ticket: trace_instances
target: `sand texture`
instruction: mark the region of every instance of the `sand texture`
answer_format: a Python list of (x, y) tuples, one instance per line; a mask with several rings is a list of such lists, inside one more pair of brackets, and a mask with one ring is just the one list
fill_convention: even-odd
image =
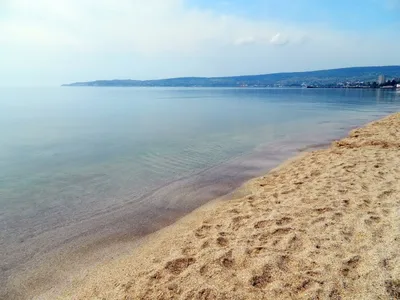
[(232, 200), (220, 200), (200, 208), (174, 224), (148, 237), (146, 241), (129, 255), (102, 265), (92, 270), (80, 278), (72, 281), (59, 297), (67, 299), (400, 299), (400, 112), (351, 132), (349, 137), (332, 144), (330, 148), (300, 155), (264, 176), (248, 182)]

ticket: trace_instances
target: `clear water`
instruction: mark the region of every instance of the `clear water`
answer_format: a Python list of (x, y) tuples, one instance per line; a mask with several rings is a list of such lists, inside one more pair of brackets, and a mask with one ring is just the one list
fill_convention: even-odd
[[(101, 226), (109, 225), (108, 229), (116, 233), (121, 225), (112, 227), (115, 220), (146, 206), (146, 219), (151, 223), (161, 216), (162, 208), (183, 211), (192, 209), (205, 201), (193, 203), (197, 197), (186, 197), (198, 182), (203, 181), (203, 189), (198, 192), (211, 198), (229, 190), (212, 191), (211, 185), (218, 181), (210, 178), (232, 177), (232, 188), (243, 180), (266, 171), (271, 165), (262, 163), (264, 158), (276, 164), (299, 148), (315, 143), (321, 143), (345, 135), (348, 129), (400, 109), (400, 94), (392, 91), (317, 89), (202, 89), (120, 88), (44, 88), (4, 89), (0, 90), (0, 254), (1, 271), (5, 277), (12, 269), (24, 264), (32, 255), (70, 241), (86, 232), (96, 229), (98, 218), (102, 217)], [(131, 217), (124, 225), (127, 230), (134, 228), (136, 219)], [(179, 194), (182, 199), (177, 202), (171, 202), (172, 197)], [(198, 178), (189, 184), (181, 178)], [(143, 196), (157, 190), (152, 198)], [(225, 173), (217, 168), (223, 164)]]

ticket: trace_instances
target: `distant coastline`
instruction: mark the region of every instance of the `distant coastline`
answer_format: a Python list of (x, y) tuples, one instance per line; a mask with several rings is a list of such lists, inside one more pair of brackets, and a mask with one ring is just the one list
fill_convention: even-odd
[(151, 80), (114, 79), (112, 80), (99, 80), (84, 82), (77, 82), (61, 85), (68, 87), (90, 86), (91, 87), (279, 87), (327, 88), (376, 88), (395, 89), (400, 82), (400, 66), (370, 66), (366, 67), (357, 67), (312, 71), (302, 72), (278, 73), (254, 75), (223, 77), (187, 77)]

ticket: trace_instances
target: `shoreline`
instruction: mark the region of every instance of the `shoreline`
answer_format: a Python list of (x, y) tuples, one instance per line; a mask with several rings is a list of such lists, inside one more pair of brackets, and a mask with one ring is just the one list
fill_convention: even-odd
[[(252, 175), (246, 174), (247, 178), (253, 178), (241, 187), (233, 189), (231, 192), (223, 193), (222, 197), (211, 197), (206, 203), (187, 214), (180, 215), (172, 219), (166, 223), (167, 227), (162, 227), (160, 230), (138, 238), (130, 235), (120, 238), (116, 236), (116, 239), (107, 239), (102, 242), (94, 239), (92, 247), (85, 246), (84, 249), (78, 249), (76, 253), (84, 252), (85, 254), (92, 252), (95, 254), (90, 254), (91, 263), (84, 261), (77, 263), (81, 268), (75, 268), (72, 272), (64, 269), (67, 264), (56, 265), (61, 268), (52, 272), (59, 277), (59, 279), (64, 281), (67, 277), (67, 283), (55, 286), (56, 290), (62, 286), (67, 290), (76, 283), (76, 278), (84, 279), (89, 273), (100, 268), (104, 264), (109, 264), (111, 260), (117, 260), (126, 256), (133, 250), (135, 252), (138, 245), (147, 244), (155, 237), (177, 223), (179, 224), (194, 215), (210, 207), (210, 213), (214, 208), (215, 203), (223, 202), (229, 199), (236, 198), (244, 196), (244, 187), (250, 182), (257, 179)], [(16, 281), (12, 282), (16, 290), (20, 289), (19, 283), (22, 281), (25, 291), (17, 294), (12, 294), (11, 298), (16, 299), (32, 298), (35, 295), (41, 295), (38, 299), (53, 299), (57, 292), (53, 289), (42, 295), (42, 289), (37, 289), (37, 286), (43, 285), (44, 275), (39, 272), (35, 268), (34, 273), (42, 275), (35, 279), (17, 276), (15, 277)], [(287, 161), (283, 156), (283, 163), (277, 167), (279, 169), (291, 162), (296, 160), (311, 151), (323, 148), (329, 145), (329, 137), (326, 142), (320, 143), (319, 140), (307, 143), (304, 143), (308, 146), (294, 147), (291, 151), (293, 152), (291, 156), (286, 156)], [(52, 260), (57, 264), (64, 259), (68, 261), (69, 253), (64, 255)], [(269, 167), (270, 172), (275, 172), (276, 168)], [(265, 155), (265, 151), (260, 151), (260, 155)], [(357, 127), (349, 126), (349, 129)], [(83, 259), (87, 259), (87, 254)], [(49, 262), (50, 268), (53, 266)], [(113, 241), (116, 241), (116, 246)], [(114, 248), (115, 252), (112, 252)]]
[[(125, 255), (159, 231), (171, 225), (202, 207), (221, 199), (228, 199), (239, 190), (243, 183), (254, 177), (254, 172), (263, 174), (262, 169), (270, 170), (292, 156), (310, 149), (320, 148), (329, 144), (329, 142), (319, 143), (311, 141), (302, 143), (308, 146), (298, 146), (297, 141), (292, 145), (285, 142), (280, 142), (273, 145), (269, 144), (261, 145), (251, 154), (240, 155), (220, 164), (203, 170), (195, 174), (168, 183), (140, 197), (136, 204), (140, 204), (145, 200), (159, 194), (164, 195), (169, 193), (164, 190), (175, 190), (183, 188), (186, 192), (175, 205), (187, 205), (182, 211), (177, 213), (167, 207), (163, 210), (166, 215), (162, 221), (158, 219), (154, 231), (151, 227), (146, 230), (135, 230), (131, 233), (125, 231), (105, 236), (91, 231), (86, 233), (70, 242), (62, 244), (38, 257), (38, 260), (30, 261), (16, 272), (12, 273), (8, 280), (6, 294), (2, 295), (7, 299), (30, 299), (39, 295), (50, 286), (59, 286), (60, 282), (68, 277), (80, 276), (82, 269), (93, 269), (100, 263), (106, 263), (110, 258), (110, 252), (113, 259)], [(182, 202), (193, 189), (193, 195), (200, 198), (200, 205), (192, 201), (186, 204)], [(220, 177), (228, 176), (228, 180), (222, 179), (228, 184), (223, 184), (212, 182), (214, 180), (221, 181)], [(253, 170), (251, 166), (257, 164), (264, 165)], [(241, 174), (238, 178), (231, 176), (231, 172)], [(211, 188), (211, 193), (205, 193), (200, 190)], [(193, 188), (193, 184), (197, 184), (201, 185)], [(73, 258), (71, 266), (70, 264), (71, 256)], [(57, 265), (57, 271), (53, 267)]]
[(400, 294), (400, 261), (396, 254), (400, 244), (400, 227), (399, 204), (396, 198), (400, 193), (399, 174), (400, 131), (400, 114), (397, 113), (352, 131), (348, 137), (334, 143), (327, 149), (301, 153), (272, 170), (264, 176), (250, 180), (229, 196), (231, 200), (215, 200), (204, 205), (185, 216), (173, 224), (145, 237), (143, 243), (126, 256), (105, 263), (84, 274), (77, 280), (71, 280), (63, 292), (50, 291), (42, 297), (50, 299), (56, 296), (62, 298), (90, 299), (95, 296), (110, 299), (119, 299), (125, 297), (152, 299), (174, 298), (224, 299), (234, 295), (244, 299), (267, 297), (282, 299), (289, 297), (305, 298), (311, 295), (330, 299), (349, 298), (353, 295), (363, 295), (363, 299), (395, 297)]

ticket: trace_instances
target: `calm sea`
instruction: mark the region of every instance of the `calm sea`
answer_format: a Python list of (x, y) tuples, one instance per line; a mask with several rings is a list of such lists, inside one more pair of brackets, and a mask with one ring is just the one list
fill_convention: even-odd
[(245, 180), (261, 174), (304, 147), (322, 144), (347, 134), (349, 129), (398, 110), (400, 106), (400, 94), (392, 91), (322, 89), (258, 89), (128, 88), (1, 88), (0, 94), (0, 280), (8, 280), (18, 270), (26, 270), (33, 260), (39, 260), (50, 253), (71, 245), (77, 250), (83, 243), (136, 237), (158, 229), (208, 200), (230, 192)]

